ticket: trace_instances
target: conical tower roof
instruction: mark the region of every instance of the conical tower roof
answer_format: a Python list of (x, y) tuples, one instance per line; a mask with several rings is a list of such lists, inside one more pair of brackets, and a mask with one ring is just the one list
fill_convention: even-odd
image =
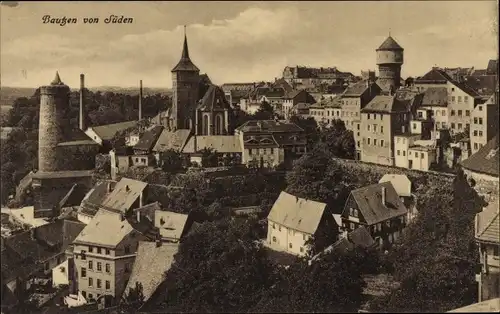
[(377, 50), (404, 50), (390, 35), (381, 45)]
[(63, 85), (65, 84), (61, 81), (58, 71), (56, 71), (56, 74), (54, 79), (51, 83), (51, 85)]
[(172, 72), (183, 71), (195, 71), (199, 72), (199, 70), (194, 64), (191, 60), (189, 56), (189, 52), (186, 33), (185, 34), (184, 43), (181, 58), (177, 65), (172, 69)]

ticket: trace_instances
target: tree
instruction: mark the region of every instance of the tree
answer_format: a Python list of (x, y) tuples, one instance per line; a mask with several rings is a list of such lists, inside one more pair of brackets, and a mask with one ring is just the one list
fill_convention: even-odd
[(209, 148), (205, 147), (200, 151), (202, 155), (202, 167), (217, 167), (218, 165), (218, 155), (217, 151), (212, 148)]
[(184, 160), (180, 152), (177, 151), (172, 149), (170, 149), (163, 153), (162, 154), (162, 170), (166, 172), (173, 173), (180, 172), (183, 168), (183, 164)]
[(264, 101), (263, 101), (260, 106), (258, 110), (253, 116), (254, 120), (269, 120), (273, 119), (274, 115), (274, 110), (270, 104), (268, 102)]
[(484, 202), (468, 184), (464, 174), (459, 171), (452, 185), (431, 185), (426, 188), (426, 193), (418, 199), (419, 214), (415, 222), (408, 226), (399, 242), (394, 248), (392, 255), (397, 280), (401, 282), (401, 287), (385, 297), (375, 301), (371, 306), (373, 310), (414, 312), (419, 311), (429, 312), (434, 311), (443, 312), (472, 303), (476, 300), (475, 267), (478, 262), (478, 253), (475, 245), (474, 230), (474, 217), (479, 208), (483, 206)]
[(320, 142), (325, 144), (327, 148), (333, 156), (340, 158), (350, 159), (354, 159), (355, 153), (355, 143), (353, 133), (352, 131), (347, 130), (343, 121), (338, 119), (334, 119), (329, 127), (322, 129), (319, 135)]
[(305, 131), (306, 136), (307, 140), (307, 149), (309, 150), (318, 142), (319, 138), (319, 128), (317, 122), (312, 117), (308, 117), (307, 119), (295, 115), (290, 118), (290, 122), (294, 123)]
[(250, 221), (225, 219), (213, 222), (205, 222), (182, 240), (178, 252), (175, 256), (173, 265), (167, 273), (165, 281), (159, 288), (157, 293), (146, 306), (153, 311), (170, 312), (245, 312), (258, 302), (272, 283), (271, 275), (273, 268), (268, 261), (255, 233), (256, 220)]

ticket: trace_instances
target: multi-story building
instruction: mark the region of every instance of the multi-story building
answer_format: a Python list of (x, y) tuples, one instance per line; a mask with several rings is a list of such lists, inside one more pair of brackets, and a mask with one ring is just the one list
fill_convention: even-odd
[(313, 104), (316, 102), (310, 93), (304, 90), (299, 91), (295, 90), (287, 93), (284, 97), (282, 108), (282, 112), (285, 118), (285, 119), (289, 119), (293, 114), (293, 107), (300, 103)]
[(409, 159), (408, 152), (410, 147), (414, 146), (415, 141), (420, 140), (420, 134), (412, 134), (408, 132), (404, 134), (399, 134), (394, 136), (394, 149), (395, 155), (394, 160), (394, 164), (396, 167), (400, 167), (408, 169), (409, 167)]
[(261, 120), (257, 121), (253, 120), (245, 123), (236, 129), (235, 134), (240, 140), (242, 151), (242, 163), (252, 167), (271, 167), (276, 166), (283, 162), (295, 159), (306, 152), (307, 138), (306, 140), (305, 131), (295, 124), (287, 121), (265, 120)]
[(390, 181), (363, 187), (352, 191), (347, 200), (341, 216), (344, 230), (350, 231), (354, 230), (360, 226), (364, 226), (381, 249), (390, 246), (400, 235), (407, 222), (407, 210)]
[(446, 87), (429, 87), (424, 91), (421, 105), (420, 109), (431, 110), (432, 112), (432, 118), (433, 118), (436, 130), (447, 129), (449, 125), (448, 117), (449, 113), (448, 106), (448, 95)]
[(448, 91), (449, 123), (449, 128), (452, 134), (458, 133), (470, 130), (471, 114), (481, 97), (472, 89), (465, 84), (454, 81), (448, 81), (447, 87)]
[(378, 96), (381, 92), (381, 89), (376, 83), (368, 81), (361, 81), (349, 87), (345, 91), (342, 96), (342, 100), (341, 120), (343, 120), (347, 129), (350, 130), (354, 130), (355, 126), (355, 121), (361, 121), (360, 112), (377, 94)]
[(323, 83), (327, 83), (330, 84), (335, 83), (339, 80), (348, 80), (353, 79), (354, 75), (352, 73), (339, 71), (336, 67), (317, 68), (298, 66), (292, 67), (288, 66), (283, 69), (283, 77), (287, 82), (292, 83), (304, 85), (312, 85), (312, 86)]
[(284, 251), (296, 255), (303, 256), (307, 254), (309, 250), (308, 243), (309, 239), (319, 232), (330, 232), (337, 236), (339, 232), (339, 227), (336, 223), (330, 211), (325, 203), (300, 198), (282, 191), (278, 198), (271, 209), (267, 218), (268, 222), (267, 245), (272, 248), (280, 251)]
[(408, 169), (411, 169), (425, 171), (429, 171), (434, 163), (436, 163), (437, 157), (436, 147), (432, 145), (412, 145), (408, 150)]
[(499, 236), (500, 228), (500, 219), (498, 198), (496, 200), (489, 202), (488, 206), (480, 213), (476, 215), (475, 229), (476, 239), (479, 248), (481, 268), (481, 272), (477, 275), (478, 287), (478, 296), (479, 302), (500, 297), (500, 240)]
[(484, 104), (477, 105), (472, 112), (472, 121), (470, 129), (470, 138), (472, 154), (476, 152), (498, 133), (499, 127), (498, 120), (499, 116), (498, 103), (495, 98), (495, 96), (491, 96)]
[(396, 135), (405, 134), (408, 130), (410, 120), (409, 105), (409, 100), (400, 100), (393, 96), (377, 96), (361, 111), (360, 138), (361, 136), (360, 161), (392, 166), (394, 165), (394, 138)]

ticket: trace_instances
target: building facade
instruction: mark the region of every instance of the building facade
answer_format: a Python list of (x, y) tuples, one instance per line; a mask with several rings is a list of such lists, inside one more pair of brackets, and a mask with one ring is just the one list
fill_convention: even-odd
[(472, 112), (471, 120), (470, 134), (471, 150), (473, 155), (475, 153), (498, 133), (499, 124), (498, 123), (499, 114), (498, 105), (495, 100), (495, 96), (491, 96), (489, 100), (482, 104), (477, 105)]
[(381, 87), (384, 92), (394, 92), (400, 87), (401, 79), (401, 68), (404, 61), (403, 57), (404, 53), (404, 50), (390, 35), (376, 51), (377, 55), (377, 62), (379, 73), (377, 84)]

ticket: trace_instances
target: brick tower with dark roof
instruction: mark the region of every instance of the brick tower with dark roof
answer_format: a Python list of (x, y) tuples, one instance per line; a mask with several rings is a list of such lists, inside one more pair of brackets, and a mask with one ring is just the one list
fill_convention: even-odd
[(172, 70), (172, 78), (173, 98), (172, 109), (170, 115), (170, 128), (175, 129), (192, 129), (194, 126), (195, 114), (199, 93), (200, 71), (190, 59), (186, 34), (185, 32), (184, 43), (181, 58), (177, 65)]
[(377, 83), (383, 90), (385, 92), (393, 92), (400, 87), (401, 75), (401, 68), (403, 64), (403, 56), (404, 50), (389, 34), (389, 36), (376, 51), (377, 55), (377, 63), (379, 71), (379, 76)]

